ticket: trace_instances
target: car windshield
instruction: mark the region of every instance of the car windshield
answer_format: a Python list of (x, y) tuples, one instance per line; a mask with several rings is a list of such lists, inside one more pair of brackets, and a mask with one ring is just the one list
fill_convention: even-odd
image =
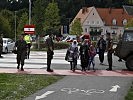
[(131, 32), (127, 32), (124, 37), (124, 41), (133, 41), (133, 33)]

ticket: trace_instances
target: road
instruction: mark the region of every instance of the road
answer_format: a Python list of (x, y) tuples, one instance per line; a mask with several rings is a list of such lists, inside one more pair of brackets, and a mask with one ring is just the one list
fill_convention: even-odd
[[(46, 52), (44, 51), (31, 51), (30, 58), (31, 59), (26, 59), (25, 62), (24, 68), (41, 69), (46, 69)], [(70, 69), (70, 67), (69, 62), (68, 62), (64, 60), (65, 58), (66, 49), (62, 49), (64, 50), (55, 50), (54, 53), (55, 51), (54, 56), (54, 60), (53, 58), (51, 67), (54, 69)], [(3, 57), (5, 58), (1, 58), (0, 61), (0, 68), (16, 68), (17, 64), (16, 63), (16, 55), (11, 53), (7, 53), (9, 54), (3, 54)], [(118, 62), (118, 58), (115, 56), (113, 56), (113, 69), (115, 70), (119, 70), (126, 69), (125, 64), (124, 60), (123, 62)], [(105, 56), (104, 65), (100, 65), (99, 62), (100, 64), (98, 57), (98, 55), (96, 55), (95, 60), (95, 68), (99, 70), (106, 70), (104, 69), (108, 68), (107, 57), (106, 59), (107, 55), (105, 52)], [(80, 64), (80, 60), (78, 60), (78, 69), (81, 69)]]
[(133, 80), (133, 78), (129, 77), (125, 78), (121, 77), (100, 77), (96, 76), (92, 77), (84, 76), (66, 76), (65, 78), (58, 82), (47, 87), (48, 88), (43, 89), (32, 95), (27, 98), (23, 99), (26, 100), (125, 100), (124, 98), (127, 93), (127, 92), (130, 87)]

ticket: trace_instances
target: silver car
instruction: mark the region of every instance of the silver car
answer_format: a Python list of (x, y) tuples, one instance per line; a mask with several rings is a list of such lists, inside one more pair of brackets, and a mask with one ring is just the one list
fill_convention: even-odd
[(3, 53), (7, 53), (11, 51), (13, 51), (13, 49), (15, 45), (15, 43), (12, 39), (8, 38), (3, 38)]

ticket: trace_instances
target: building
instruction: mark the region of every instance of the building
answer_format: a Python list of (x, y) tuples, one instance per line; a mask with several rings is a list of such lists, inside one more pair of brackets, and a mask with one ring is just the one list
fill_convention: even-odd
[(133, 16), (129, 15), (123, 8), (118, 9), (114, 8), (100, 8), (90, 7), (86, 8), (88, 7), (83, 7), (78, 13), (74, 19), (71, 24), (73, 23), (75, 19), (79, 19), (81, 23), (83, 29), (83, 33), (91, 33), (91, 35), (92, 35), (97, 32), (97, 33), (102, 34), (106, 34), (108, 32), (112, 33), (112, 35), (118, 36), (123, 33), (124, 29), (124, 27)]

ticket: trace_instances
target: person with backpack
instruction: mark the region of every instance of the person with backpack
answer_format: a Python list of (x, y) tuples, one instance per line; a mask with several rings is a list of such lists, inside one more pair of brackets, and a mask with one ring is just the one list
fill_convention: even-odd
[(72, 70), (74, 72), (77, 66), (77, 60), (79, 55), (78, 50), (78, 44), (76, 40), (75, 39), (72, 43), (72, 45), (68, 48), (65, 59), (66, 60), (69, 62), (70, 62), (70, 70)]
[(80, 57), (81, 63), (82, 71), (86, 71), (87, 66), (88, 68), (89, 56), (89, 52), (88, 54), (89, 46), (88, 39), (85, 39), (81, 45), (79, 50), (80, 52)]
[(90, 70), (91, 63), (93, 67), (94, 72), (95, 71), (95, 67), (94, 69), (95, 63), (94, 59), (96, 55), (96, 49), (94, 43), (91, 43), (89, 51), (89, 55), (90, 55), (89, 59), (88, 70)]

